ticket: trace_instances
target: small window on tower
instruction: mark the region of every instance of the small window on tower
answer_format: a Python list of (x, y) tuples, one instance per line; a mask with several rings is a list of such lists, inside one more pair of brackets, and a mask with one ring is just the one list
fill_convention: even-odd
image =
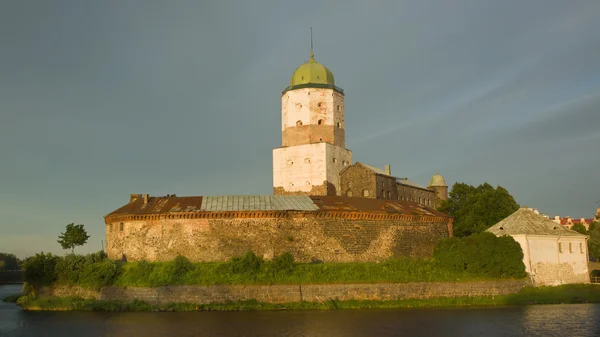
[(124, 230), (124, 223), (121, 222), (119, 226), (119, 230), (122, 231)]
[(363, 192), (363, 197), (369, 197), (369, 193), (370, 194), (368, 189), (364, 189)]
[(317, 105), (318, 107), (322, 107), (322, 103), (320, 101)]
[(302, 126), (302, 122), (303, 121), (299, 120), (296, 122), (296, 126)]
[(337, 163), (337, 159), (335, 158), (333, 158), (333, 163)]
[(341, 111), (341, 106), (339, 105), (337, 105), (337, 110), (340, 111)]
[(305, 163), (310, 163), (311, 162), (310, 158), (305, 158), (304, 162), (305, 160)]
[(323, 119), (320, 119), (317, 121), (318, 125), (322, 125), (324, 123)]
[(337, 122), (337, 126), (338, 128), (341, 127), (341, 123), (339, 122)]

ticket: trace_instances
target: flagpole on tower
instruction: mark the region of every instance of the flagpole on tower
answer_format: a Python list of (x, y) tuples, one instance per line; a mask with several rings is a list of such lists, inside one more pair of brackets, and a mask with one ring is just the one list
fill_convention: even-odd
[(311, 45), (311, 53), (315, 52), (314, 51), (313, 48), (313, 40), (312, 27), (310, 27), (310, 31)]

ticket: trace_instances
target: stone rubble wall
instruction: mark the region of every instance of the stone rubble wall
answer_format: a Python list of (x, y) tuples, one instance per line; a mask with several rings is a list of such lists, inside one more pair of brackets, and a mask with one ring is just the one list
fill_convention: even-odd
[(429, 222), (414, 222), (410, 220), (394, 219), (345, 219), (306, 217), (276, 219), (266, 218), (202, 219), (168, 219), (124, 221), (122, 228), (119, 222), (106, 225), (106, 251), (110, 259), (120, 259), (124, 257), (129, 261), (169, 261), (180, 255), (196, 262), (222, 262), (251, 251), (267, 260), (286, 252), (290, 252), (298, 262), (309, 262), (315, 260), (327, 262), (377, 262), (392, 257), (431, 257), (436, 244), (441, 240), (451, 235), (448, 223), (433, 219)]
[(332, 284), (290, 285), (256, 285), (166, 286), (150, 288), (134, 287), (122, 287), (110, 286), (97, 291), (76, 287), (56, 286), (43, 288), (39, 293), (42, 297), (49, 296), (65, 297), (69, 296), (100, 300), (120, 300), (125, 301), (140, 300), (155, 305), (164, 305), (172, 303), (181, 303), (204, 304), (254, 300), (265, 303), (316, 302), (323, 302), (330, 299), (339, 300), (391, 300), (424, 299), (446, 297), (468, 297), (508, 295), (517, 293), (524, 287), (530, 285), (529, 279), (523, 280), (490, 281), (480, 282), (461, 282), (373, 284)]

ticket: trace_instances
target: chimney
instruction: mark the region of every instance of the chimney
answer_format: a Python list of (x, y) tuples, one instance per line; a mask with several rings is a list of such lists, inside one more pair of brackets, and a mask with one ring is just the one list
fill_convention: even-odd
[(391, 169), (390, 165), (385, 165), (385, 171), (386, 175), (391, 175)]
[(560, 218), (558, 215), (554, 217), (554, 221), (558, 223), (560, 223)]
[(149, 195), (150, 194), (144, 194), (143, 196), (143, 200), (144, 204), (147, 204), (148, 203)]
[(142, 198), (142, 194), (130, 194), (130, 201), (129, 201), (130, 203)]
[(538, 209), (535, 209), (533, 210), (535, 214), (539, 214), (539, 213)]

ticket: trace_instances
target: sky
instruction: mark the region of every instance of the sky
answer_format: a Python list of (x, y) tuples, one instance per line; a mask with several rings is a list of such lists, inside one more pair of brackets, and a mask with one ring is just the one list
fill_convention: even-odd
[(101, 250), (104, 237), (104, 216), (127, 203), (131, 193), (195, 195), (272, 194), (272, 149), (281, 146), (281, 95), (296, 67), (309, 59), (311, 26), (316, 60), (331, 69), (345, 94), (346, 146), (353, 151), (353, 160), (380, 167), (390, 163), (393, 175), (408, 178), (424, 186), (438, 170), (450, 186), (458, 181), (474, 185), (486, 182), (506, 188), (521, 206), (534, 207), (552, 216), (593, 217), (600, 194), (600, 1), (522, 0), (483, 1), (438, 0), (212, 1), (161, 0), (51, 1), (9, 0), (0, 2), (0, 251), (24, 257), (41, 251), (64, 254), (56, 239), (69, 223), (84, 224), (91, 238), (75, 252), (84, 253)]

